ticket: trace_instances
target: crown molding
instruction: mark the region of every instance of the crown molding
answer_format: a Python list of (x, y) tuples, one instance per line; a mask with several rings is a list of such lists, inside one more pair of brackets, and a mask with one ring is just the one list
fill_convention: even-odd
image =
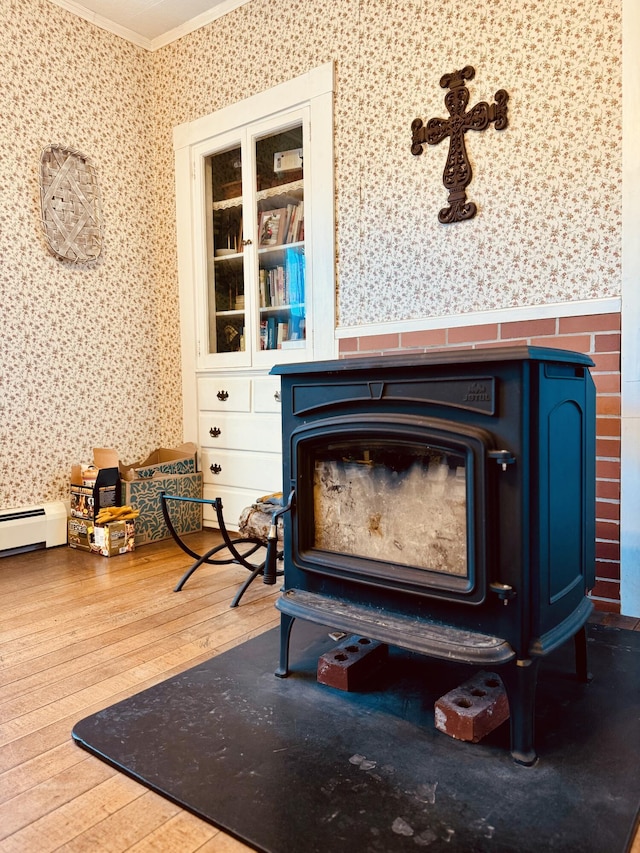
[(148, 38), (113, 21), (89, 10), (72, 0), (51, 0), (49, 1), (102, 29), (110, 32), (148, 51), (152, 52), (173, 42), (192, 32), (205, 26), (228, 13), (252, 1), (250, 0), (222, 0), (214, 7), (179, 26), (153, 39)]
[(154, 51), (171, 43), (196, 30), (206, 26), (221, 17), (238, 8), (251, 2), (251, 0), (222, 0), (216, 6), (209, 10), (184, 23), (184, 24), (152, 40), (150, 50)]

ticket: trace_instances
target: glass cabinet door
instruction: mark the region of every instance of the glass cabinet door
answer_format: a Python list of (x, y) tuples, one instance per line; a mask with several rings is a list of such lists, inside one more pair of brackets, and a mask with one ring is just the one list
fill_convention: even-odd
[[(196, 143), (190, 150), (192, 214), (189, 225), (193, 239), (193, 255), (181, 254), (185, 281), (191, 273), (193, 284), (194, 348), (198, 369), (269, 369), (274, 363), (299, 361), (335, 351), (333, 336), (335, 312), (333, 268), (334, 251), (331, 140), (331, 123), (318, 120), (318, 144), (311, 144), (311, 105), (303, 104), (221, 132)], [(314, 327), (315, 317), (331, 318), (326, 330)]]
[(232, 363), (277, 360), (283, 351), (305, 349), (307, 338), (304, 191), (304, 125), (301, 118), (286, 127), (245, 135), (224, 149), (205, 155), (205, 203), (207, 227), (207, 354)]
[(209, 212), (208, 230), (208, 354), (244, 352), (246, 347), (245, 274), (243, 231), (242, 149), (238, 146), (205, 157), (206, 205)]
[(301, 123), (254, 139), (255, 151), (257, 215), (257, 295), (259, 339), (256, 348), (261, 351), (304, 349), (306, 339), (306, 311), (304, 217), (304, 162), (303, 127)]

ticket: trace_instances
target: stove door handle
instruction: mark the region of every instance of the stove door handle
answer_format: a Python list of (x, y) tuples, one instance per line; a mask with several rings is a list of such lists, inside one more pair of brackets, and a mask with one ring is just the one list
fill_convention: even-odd
[(510, 585), (497, 582), (491, 582), (489, 585), (490, 590), (496, 594), (502, 600), (505, 607), (511, 599), (515, 598), (517, 593), (514, 588)]
[(492, 450), (488, 451), (488, 457), (494, 460), (501, 466), (503, 471), (507, 471), (507, 466), (515, 463), (516, 458), (510, 451), (503, 449), (498, 450)]

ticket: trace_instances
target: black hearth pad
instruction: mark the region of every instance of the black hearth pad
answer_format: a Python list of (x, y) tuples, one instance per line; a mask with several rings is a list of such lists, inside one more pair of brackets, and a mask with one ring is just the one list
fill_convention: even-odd
[(317, 658), (335, 644), (326, 630), (297, 621), (292, 631), (292, 674), (284, 681), (273, 676), (278, 656), (278, 631), (271, 631), (201, 665), (85, 719), (74, 727), (73, 738), (83, 747), (154, 790), (259, 850), (271, 853), (391, 853), (395, 851), (537, 853), (541, 850), (589, 853), (623, 853), (640, 803), (640, 777), (638, 773), (640, 689), (638, 675), (639, 633), (596, 626), (589, 627), (590, 667), (595, 677), (590, 685), (578, 684), (573, 675), (572, 642), (548, 657), (541, 666), (536, 719), (539, 762), (533, 769), (515, 765), (508, 752), (508, 723), (477, 744), (458, 742), (434, 729), (434, 701), (478, 670), (440, 662), (392, 649), (385, 669), (365, 691), (347, 694), (315, 682)]

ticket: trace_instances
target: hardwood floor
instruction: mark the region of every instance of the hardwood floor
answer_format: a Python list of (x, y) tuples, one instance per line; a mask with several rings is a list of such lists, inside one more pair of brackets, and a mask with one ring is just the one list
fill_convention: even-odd
[[(155, 794), (79, 748), (69, 737), (74, 723), (86, 716), (199, 663), (279, 623), (273, 604), (279, 587), (254, 582), (237, 609), (228, 608), (233, 596), (248, 573), (241, 567), (201, 567), (179, 594), (172, 589), (192, 560), (170, 540), (143, 546), (133, 553), (108, 559), (63, 547), (0, 559), (0, 852), (44, 853), (48, 851), (189, 853), (193, 851), (229, 853), (251, 849)], [(214, 545), (219, 535), (212, 530), (189, 536), (193, 548)]]
[[(80, 719), (224, 651), (278, 624), (274, 603), (279, 586), (267, 587), (257, 579), (236, 609), (228, 608), (234, 594), (247, 575), (242, 567), (201, 567), (178, 595), (172, 589), (192, 560), (170, 540), (141, 547), (134, 553), (108, 559), (63, 547), (0, 559), (0, 853), (50, 853), (57, 850), (78, 853), (192, 853), (235, 853), (251, 849), (131, 780), (75, 745), (70, 736), (73, 725)], [(189, 536), (193, 549), (211, 547), (219, 537), (215, 531)], [(640, 630), (640, 621), (602, 614), (597, 621)], [(640, 853), (640, 834), (636, 837), (631, 853)]]

